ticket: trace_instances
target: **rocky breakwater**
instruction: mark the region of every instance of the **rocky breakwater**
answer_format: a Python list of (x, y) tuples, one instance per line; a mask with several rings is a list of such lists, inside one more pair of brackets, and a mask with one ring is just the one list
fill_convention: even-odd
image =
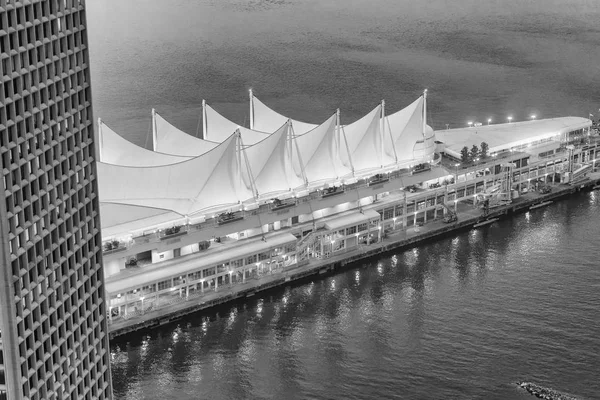
[(517, 384), (522, 388), (532, 395), (539, 398), (546, 400), (580, 400), (575, 397), (565, 394), (553, 389), (538, 385), (534, 383), (528, 382), (518, 382)]

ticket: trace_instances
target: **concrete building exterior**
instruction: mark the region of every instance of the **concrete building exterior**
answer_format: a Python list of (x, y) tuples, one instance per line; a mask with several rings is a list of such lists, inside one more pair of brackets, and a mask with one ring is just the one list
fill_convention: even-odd
[[(435, 131), (426, 124), (426, 93), (407, 107), (387, 116), (383, 104), (352, 124), (341, 125), (338, 112), (320, 125), (306, 124), (277, 114), (251, 94), (251, 126), (262, 131), (243, 128), (225, 120), (203, 102), (203, 140), (181, 132), (153, 110), (153, 151), (124, 143), (125, 139), (99, 121), (101, 161), (98, 165), (106, 286), (111, 336), (168, 322), (172, 318), (240, 296), (253, 296), (255, 291), (281, 284), (327, 265), (330, 261), (370, 253), (392, 237), (409, 236), (440, 221), (456, 222), (455, 214), (465, 207), (482, 218), (504, 207), (519, 207), (520, 197), (557, 191), (559, 185), (579, 185), (598, 167), (598, 136), (591, 133), (591, 120), (575, 117), (496, 125), (477, 132)], [(460, 147), (478, 145), (483, 141), (489, 142), (491, 152), (469, 162), (457, 163)], [(296, 172), (302, 184), (292, 176)]]
[(43, 399), (112, 399), (110, 358), (100, 231), (99, 201), (97, 195), (95, 148), (87, 41), (85, 0), (0, 0), (0, 163), (2, 200), (0, 204), (0, 400)]

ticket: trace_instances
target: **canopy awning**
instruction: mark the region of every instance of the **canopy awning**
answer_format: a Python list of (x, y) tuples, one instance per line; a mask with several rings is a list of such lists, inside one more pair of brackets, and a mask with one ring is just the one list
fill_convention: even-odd
[[(117, 294), (176, 276), (186, 275), (191, 272), (243, 258), (289, 244), (296, 243), (297, 238), (290, 233), (265, 234), (265, 241), (260, 237), (252, 238), (236, 241), (235, 246), (224, 246), (220, 248), (210, 248), (203, 252), (202, 257), (189, 257), (177, 260), (170, 265), (168, 261), (151, 265), (140, 269), (135, 273), (125, 277), (117, 275), (107, 278), (105, 286), (107, 292), (111, 294)], [(164, 264), (169, 264), (167, 268)]]
[(285, 123), (286, 123), (288, 119), (292, 121), (292, 126), (295, 134), (300, 135), (316, 128), (319, 125), (294, 120), (278, 113), (270, 108), (253, 95), (251, 90), (250, 96), (251, 128), (259, 131), (268, 132), (273, 132)]
[(287, 123), (287, 120), (285, 121), (272, 131), (267, 132), (263, 132), (239, 126), (239, 125), (225, 118), (210, 106), (203, 100), (203, 120), (204, 124), (203, 129), (203, 139), (219, 143), (227, 139), (231, 134), (237, 130), (240, 130), (242, 141), (244, 145), (252, 145), (261, 141), (280, 128)]
[(100, 161), (108, 164), (112, 164), (124, 166), (140, 167), (166, 165), (175, 163), (187, 160), (189, 158), (174, 155), (155, 152), (136, 145), (118, 134), (110, 128), (99, 119), (98, 122), (98, 129)]
[(380, 214), (373, 210), (365, 210), (361, 213), (356, 210), (349, 214), (325, 220), (325, 228), (329, 230), (336, 230), (348, 227), (354, 226), (374, 220), (380, 220)]
[(312, 130), (301, 135), (295, 135), (295, 141), (298, 147), (298, 154), (293, 154), (295, 160), (298, 167), (303, 170), (309, 185), (314, 184), (320, 184), (326, 181), (333, 181), (352, 175), (352, 170), (344, 165), (340, 156), (340, 152), (346, 152), (347, 150), (344, 143), (340, 143), (340, 138), (337, 123), (337, 114), (334, 114), (326, 121)]
[[(168, 154), (189, 157), (195, 157), (203, 154), (215, 148), (219, 143), (209, 141), (194, 137), (180, 130), (161, 117), (153, 108), (152, 112), (153, 140), (153, 147), (154, 151)], [(234, 130), (228, 133), (230, 137), (234, 132)]]
[(240, 143), (239, 133), (233, 135), (227, 140), (207, 153), (180, 163), (165, 166), (143, 167), (125, 167), (101, 163), (97, 164), (100, 201), (127, 204), (171, 210), (182, 215), (191, 215), (214, 207), (237, 204), (253, 197), (252, 190), (243, 183), (239, 151)]
[(290, 135), (288, 122), (286, 125), (281, 127), (278, 131), (269, 136), (262, 141), (251, 146), (245, 147), (243, 151), (248, 163), (249, 169), (245, 179), (248, 185), (252, 184), (258, 196), (262, 196), (289, 191), (299, 187), (304, 186), (305, 182), (300, 173), (294, 169), (293, 165), (292, 154), (296, 151), (293, 139)]
[(384, 132), (384, 146), (386, 154), (390, 157), (396, 157), (398, 162), (408, 161), (414, 159), (414, 147), (417, 142), (424, 140), (424, 117), (423, 113), (425, 101), (423, 95), (407, 107), (394, 113), (384, 117), (383, 126)]

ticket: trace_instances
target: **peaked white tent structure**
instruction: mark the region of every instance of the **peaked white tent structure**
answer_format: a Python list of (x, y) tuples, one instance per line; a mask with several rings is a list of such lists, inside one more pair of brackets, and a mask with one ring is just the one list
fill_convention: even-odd
[(203, 100), (202, 104), (203, 116), (203, 139), (219, 143), (227, 139), (232, 133), (239, 129), (244, 145), (252, 145), (261, 141), (270, 135), (274, 131), (280, 128), (288, 122), (285, 121), (272, 131), (266, 132), (262, 132), (242, 127), (227, 119), (216, 111)]
[(430, 152), (432, 157), (435, 150), (435, 143), (433, 131), (426, 123), (426, 93), (405, 108), (383, 118), (384, 142), (384, 148), (387, 155), (395, 158), (398, 164), (409, 163), (418, 158), (426, 157)]
[(243, 183), (241, 159), (239, 158), (241, 145), (238, 132), (212, 150), (202, 155), (180, 163), (165, 166), (143, 167), (125, 167), (102, 163), (98, 163), (99, 188), (101, 201), (108, 203), (116, 203), (157, 208), (176, 212), (181, 215), (189, 216), (212, 208), (234, 205), (253, 197), (253, 192)]
[[(344, 126), (340, 125), (339, 111), (322, 124), (300, 134), (293, 127), (294, 121), (288, 120), (273, 133), (269, 134), (239, 128), (220, 144), (192, 137), (171, 125), (153, 110), (153, 132), (155, 152), (140, 148), (128, 142), (104, 125), (100, 125), (102, 159), (98, 164), (100, 199), (103, 204), (113, 204), (121, 210), (131, 206), (161, 210), (188, 218), (203, 218), (207, 213), (230, 208), (239, 204), (297, 195), (318, 186), (349, 183), (359, 177), (364, 177), (433, 160), (435, 146), (434, 132), (425, 122), (426, 100), (424, 95), (407, 107), (389, 116), (384, 116), (384, 101), (357, 122)], [(215, 135), (221, 135), (234, 124), (205, 105), (205, 122), (211, 122)], [(249, 132), (256, 137), (250, 137), (250, 146), (245, 141), (244, 132)], [(152, 218), (157, 211), (152, 211), (148, 218)]]
[(314, 185), (318, 185), (328, 181), (334, 182), (352, 175), (352, 169), (343, 164), (340, 153), (348, 151), (345, 144), (340, 141), (339, 122), (339, 110), (322, 124), (311, 130), (303, 134), (295, 136), (295, 141), (299, 152), (295, 156), (295, 169), (302, 170), (309, 186)]
[[(216, 147), (219, 143), (203, 140), (192, 136), (180, 130), (171, 124), (162, 117), (153, 109), (152, 110), (153, 151), (157, 152), (186, 157), (195, 157), (211, 150)], [(229, 137), (235, 132), (235, 128), (229, 132)]]
[(354, 173), (359, 175), (367, 172), (371, 172), (395, 164), (395, 158), (387, 154), (384, 150), (383, 132), (381, 128), (383, 105), (379, 105), (368, 114), (355, 122), (341, 128), (347, 145), (347, 152), (341, 152), (342, 156), (342, 160), (345, 166), (352, 169)]
[(247, 174), (245, 176), (245, 181), (252, 186), (255, 191), (257, 197), (264, 197), (270, 195), (286, 192), (290, 192), (294, 189), (305, 185), (305, 179), (293, 168), (293, 152), (296, 151), (295, 144), (291, 135), (290, 122), (262, 141), (251, 146), (245, 147), (243, 151), (245, 155), (248, 166)]
[(105, 124), (99, 117), (98, 122), (99, 151), (100, 161), (104, 163), (124, 166), (137, 167), (143, 167), (173, 164), (187, 160), (189, 158), (179, 156), (155, 152), (136, 145), (121, 136)]
[[(250, 129), (266, 132), (273, 132), (285, 123), (286, 123), (289, 118), (276, 112), (270, 108), (253, 95), (253, 92), (250, 88), (249, 92), (250, 102)], [(295, 120), (291, 120), (295, 135), (299, 135), (314, 129), (319, 125), (315, 124), (312, 124)]]

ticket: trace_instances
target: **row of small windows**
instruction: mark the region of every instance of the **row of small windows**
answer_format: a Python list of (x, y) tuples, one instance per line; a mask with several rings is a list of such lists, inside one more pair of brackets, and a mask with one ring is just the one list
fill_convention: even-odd
[[(23, 69), (21, 75), (11, 77), (13, 81), (11, 84), (11, 79), (4, 80), (2, 93), (4, 102), (14, 97), (18, 98), (29, 93), (35, 94), (39, 90), (39, 94), (35, 95), (34, 99), (38, 99), (39, 103), (46, 102), (53, 100), (57, 97), (69, 94), (71, 90), (86, 87), (88, 83), (87, 77), (79, 67), (83, 65), (83, 56), (81, 52), (77, 52), (33, 70)], [(9, 74), (9, 70), (16, 72), (18, 68), (13, 62), (12, 67), (8, 67), (9, 58), (2, 58), (2, 68), (5, 72), (5, 76)], [(9, 59), (17, 58), (15, 55)], [(66, 73), (68, 75), (63, 78)]]
[[(9, 217), (9, 224), (14, 234), (10, 234), (9, 246), (11, 254), (17, 255), (20, 248), (28, 249), (41, 237), (48, 241), (48, 245), (59, 243), (59, 238), (63, 239), (67, 236), (67, 232), (74, 237), (78, 243), (87, 239), (88, 235), (95, 233), (95, 222), (89, 213), (87, 218), (83, 218), (86, 212), (93, 212), (92, 203), (91, 184), (86, 187), (56, 203), (48, 203), (49, 196), (45, 194), (42, 201), (34, 200), (33, 205), (25, 204), (23, 210)], [(46, 230), (50, 230), (50, 237), (44, 236)], [(39, 207), (50, 204), (46, 209)], [(67, 254), (59, 254), (58, 259)], [(65, 212), (69, 210), (69, 215)]]
[(33, 4), (29, 4), (18, 6), (17, 2), (13, 0), (6, 0), (6, 5), (13, 5), (18, 7), (12, 9), (0, 7), (3, 15), (6, 15), (6, 20), (0, 17), (0, 29), (5, 30), (9, 27), (15, 27), (15, 25), (23, 25), (27, 22), (32, 22), (45, 18), (49, 18), (58, 11), (73, 19), (73, 23), (76, 27), (80, 21), (78, 9), (81, 4), (81, 0), (65, 0), (59, 1), (55, 0), (47, 1), (38, 1)]
[[(63, 98), (70, 94), (82, 96), (85, 102), (90, 100), (89, 93), (77, 93), (76, 91), (81, 92), (84, 87), (86, 92), (89, 92), (89, 87), (86, 76), (82, 71), (78, 71), (70, 70), (66, 77), (56, 80), (57, 76), (50, 80), (46, 80), (44, 84), (39, 83), (40, 70), (34, 70), (12, 78), (6, 81), (2, 84), (4, 97), (4, 102), (9, 102), (13, 99), (24, 98), (24, 111), (33, 113), (33, 111), (31, 103), (38, 105), (44, 104), (51, 101), (56, 101), (56, 97)], [(43, 119), (41, 122), (46, 123)]]
[[(84, 61), (83, 55), (81, 52), (85, 47), (85, 39), (86, 35), (82, 32), (76, 32), (67, 36), (55, 39), (51, 42), (47, 42), (43, 44), (39, 41), (23, 45), (24, 30), (18, 34), (14, 33), (0, 38), (0, 48), (2, 56), (2, 75), (10, 75), (10, 73), (19, 71), (31, 65), (36, 65), (39, 63), (49, 63), (55, 56), (64, 60), (57, 68), (60, 72), (64, 72), (82, 65)], [(32, 46), (36, 43), (35, 47)]]
[[(76, 172), (79, 168), (84, 166), (85, 162), (94, 158), (94, 152), (90, 131), (86, 129), (82, 131), (74, 130), (74, 134), (67, 136), (52, 135), (50, 131), (46, 131), (47, 135), (38, 135), (36, 139), (22, 140), (18, 146), (11, 145), (0, 148), (0, 166), (6, 170), (3, 175), (12, 175), (12, 180), (5, 179), (5, 188), (9, 189), (13, 186), (22, 185), (24, 181), (32, 181), (42, 173), (53, 174), (49, 178), (50, 182), (63, 175), (69, 175), (72, 171)], [(43, 148), (38, 147), (41, 142), (45, 143)], [(80, 142), (85, 137), (85, 142)], [(0, 131), (0, 137), (4, 136)]]

